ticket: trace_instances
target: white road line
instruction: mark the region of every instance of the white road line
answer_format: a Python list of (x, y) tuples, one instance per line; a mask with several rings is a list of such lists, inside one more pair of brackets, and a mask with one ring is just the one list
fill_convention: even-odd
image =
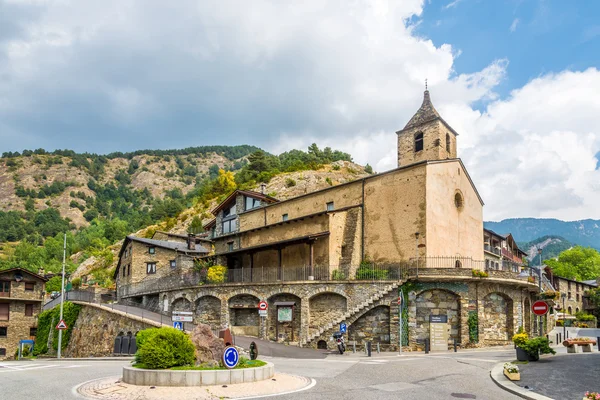
[(437, 358), (452, 359), (464, 361), (475, 361), (492, 362), (497, 363), (503, 361), (501, 360), (484, 359), (476, 358), (454, 357), (438, 356), (434, 356), (430, 358)]
[(0, 373), (19, 372), (22, 371), (27, 371), (41, 369), (43, 369), (55, 367), (58, 365), (44, 365), (46, 366), (41, 366), (26, 368), (15, 368), (10, 370), (4, 371), (0, 370)]
[(241, 400), (262, 398), (269, 397), (279, 396), (296, 393), (310, 389), (316, 385), (316, 380), (312, 378), (310, 378), (311, 382), (310, 384), (300, 389), (291, 391), (273, 394), (246, 397), (242, 397), (231, 399), (234, 400)]

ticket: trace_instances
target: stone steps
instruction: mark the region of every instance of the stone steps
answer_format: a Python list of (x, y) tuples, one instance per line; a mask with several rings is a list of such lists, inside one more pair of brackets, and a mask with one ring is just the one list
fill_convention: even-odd
[(302, 341), (302, 344), (305, 345), (310, 343), (321, 336), (322, 334), (343, 322), (352, 318), (354, 315), (363, 311), (373, 304), (381, 299), (399, 286), (401, 282), (397, 282), (386, 286), (380, 291), (367, 300), (362, 303), (358, 306), (348, 311), (336, 320), (320, 328), (317, 332), (310, 335), (306, 340)]

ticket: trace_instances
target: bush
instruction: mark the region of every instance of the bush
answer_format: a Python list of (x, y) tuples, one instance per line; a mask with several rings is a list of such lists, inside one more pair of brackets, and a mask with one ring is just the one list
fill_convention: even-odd
[(193, 365), (195, 361), (195, 348), (188, 335), (176, 329), (167, 327), (155, 328), (145, 330), (138, 333), (136, 344), (138, 345), (138, 350), (136, 354), (136, 362), (142, 364), (145, 368), (152, 369), (165, 369), (180, 366)]
[(357, 270), (355, 276), (355, 280), (384, 280), (388, 278), (389, 270), (380, 269), (376, 269), (374, 264), (369, 262), (370, 261), (366, 260), (361, 262), (360, 266)]
[(336, 269), (332, 271), (332, 280), (346, 280), (347, 278), (345, 273), (337, 269)]
[(288, 188), (296, 186), (296, 182), (295, 180), (291, 178), (287, 178), (285, 182), (286, 187), (288, 187)]
[(555, 325), (561, 327), (564, 325), (564, 321), (562, 320), (557, 320)]
[(529, 338), (527, 333), (523, 332), (524, 333), (518, 333), (513, 336), (512, 340), (517, 347), (522, 347), (523, 343), (524, 345), (528, 339)]
[(576, 315), (577, 320), (582, 321), (594, 321), (595, 319), (595, 317), (593, 315), (584, 313), (585, 312), (577, 312)]
[(207, 282), (210, 283), (224, 283), (226, 278), (227, 272), (227, 267), (225, 266), (220, 265), (216, 265), (208, 268), (207, 277)]
[(475, 269), (472, 269), (472, 276), (475, 277), (484, 277), (484, 278), (489, 276), (489, 274), (487, 272)]
[(550, 347), (548, 338), (543, 337), (538, 337), (529, 339), (522, 343), (516, 345), (527, 352), (531, 357), (535, 358), (539, 358), (539, 355), (544, 354), (556, 354), (555, 350)]
[(81, 278), (77, 277), (79, 278), (73, 278), (71, 282), (74, 289), (79, 289), (81, 285), (82, 281)]

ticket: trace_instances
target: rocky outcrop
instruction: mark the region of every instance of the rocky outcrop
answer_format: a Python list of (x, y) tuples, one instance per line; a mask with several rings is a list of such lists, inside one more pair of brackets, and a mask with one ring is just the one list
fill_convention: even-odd
[(205, 324), (199, 324), (191, 333), (190, 338), (196, 349), (196, 365), (205, 364), (218, 364), (222, 357), (225, 347), (223, 339), (218, 338), (213, 334), (210, 326)]

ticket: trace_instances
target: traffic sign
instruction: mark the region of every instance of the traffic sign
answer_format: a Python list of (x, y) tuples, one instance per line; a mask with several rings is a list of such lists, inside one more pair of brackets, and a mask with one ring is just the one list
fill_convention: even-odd
[(340, 326), (340, 332), (342, 333), (346, 333), (347, 331), (347, 327), (346, 323), (341, 323)]
[(265, 301), (263, 300), (259, 302), (258, 306), (259, 310), (265, 310), (265, 312), (268, 308), (268, 303)]
[(398, 305), (402, 305), (402, 297), (398, 297), (397, 302)]
[(174, 321), (173, 324), (173, 328), (177, 329), (181, 331), (183, 331), (183, 323), (179, 321)]
[(259, 316), (263, 317), (267, 317), (268, 311), (266, 310), (260, 310), (259, 308)]
[(57, 330), (67, 330), (68, 328), (64, 320), (60, 320), (56, 327)]
[(239, 361), (239, 354), (236, 348), (232, 346), (227, 346), (223, 354), (223, 362), (226, 367), (230, 369), (234, 368), (238, 363)]
[(192, 316), (176, 315), (172, 315), (172, 321), (183, 322), (191, 322), (193, 321), (193, 317)]
[(187, 311), (172, 311), (172, 314), (183, 315), (193, 315), (193, 312)]
[(545, 301), (539, 300), (532, 304), (532, 312), (536, 315), (540, 316), (545, 315), (549, 311), (549, 307), (547, 303)]

